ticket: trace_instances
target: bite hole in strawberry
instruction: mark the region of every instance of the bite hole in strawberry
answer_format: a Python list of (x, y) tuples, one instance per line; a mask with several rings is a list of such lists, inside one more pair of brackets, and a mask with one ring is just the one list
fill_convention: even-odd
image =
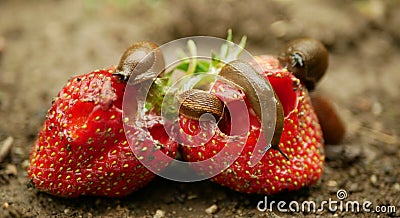
[(300, 88), (300, 84), (298, 79), (289, 77), (285, 77), (281, 78), (278, 76), (269, 76), (268, 79), (280, 101), (284, 112), (284, 117), (288, 117), (297, 107), (298, 103), (298, 95), (296, 91), (296, 89)]
[(165, 130), (163, 125), (159, 124), (155, 124), (155, 125), (149, 128), (148, 129), (149, 132), (153, 139), (158, 141), (162, 144), (167, 144), (170, 138)]
[(84, 126), (93, 110), (94, 106), (93, 102), (87, 102), (79, 101), (74, 104), (74, 107), (71, 108), (71, 112), (69, 113), (73, 116), (70, 118), (71, 128), (74, 130), (82, 128), (82, 126)]

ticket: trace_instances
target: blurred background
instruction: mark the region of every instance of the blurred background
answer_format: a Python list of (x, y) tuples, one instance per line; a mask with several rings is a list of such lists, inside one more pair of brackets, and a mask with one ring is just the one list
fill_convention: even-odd
[[(77, 200), (67, 201), (36, 192), (26, 187), (28, 181), (25, 171), (30, 148), (39, 130), (52, 99), (71, 76), (116, 64), (125, 48), (135, 41), (148, 40), (161, 44), (186, 36), (203, 35), (225, 38), (227, 29), (232, 28), (235, 43), (244, 35), (248, 36), (247, 50), (254, 55), (265, 54), (277, 54), (280, 48), (289, 40), (305, 36), (317, 38), (326, 45), (330, 53), (330, 65), (327, 73), (316, 90), (334, 102), (348, 129), (346, 138), (342, 145), (326, 147), (327, 161), (323, 178), (314, 188), (278, 198), (286, 199), (326, 199), (334, 197), (337, 190), (342, 187), (349, 192), (352, 199), (368, 199), (375, 204), (386, 205), (396, 205), (400, 212), (400, 166), (399, 162), (400, 104), (400, 27), (400, 1), (396, 0), (253, 0), (249, 1), (229, 0), (131, 0), (69, 0), (42, 0), (38, 1), (0, 0), (0, 143), (10, 135), (13, 139), (11, 150), (0, 163), (0, 216), (45, 216), (49, 215), (66, 216), (143, 216), (152, 217), (157, 209), (165, 211), (168, 217), (189, 217), (208, 216), (203, 210), (213, 203), (218, 205), (218, 216), (254, 217), (271, 215), (284, 216), (286, 214), (261, 213), (256, 210), (256, 204), (264, 196), (252, 196), (236, 193), (208, 182), (189, 184), (177, 184), (159, 178), (143, 190), (123, 199), (115, 200), (87, 198), (84, 206)], [(297, 214), (311, 217), (316, 214)], [(400, 215), (399, 211), (390, 215)], [(166, 194), (160, 197), (160, 191)], [(335, 215), (325, 211), (326, 215)], [(356, 215), (343, 213), (338, 215)]]

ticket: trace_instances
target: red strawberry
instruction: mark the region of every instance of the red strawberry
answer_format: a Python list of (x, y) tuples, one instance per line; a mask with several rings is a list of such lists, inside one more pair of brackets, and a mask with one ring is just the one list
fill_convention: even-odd
[[(248, 137), (243, 149), (234, 163), (221, 173), (212, 178), (213, 181), (238, 191), (248, 193), (274, 194), (286, 190), (296, 190), (314, 183), (321, 177), (324, 159), (321, 129), (309, 98), (308, 92), (292, 74), (279, 66), (278, 60), (269, 56), (261, 56), (256, 59), (265, 71), (264, 76), (269, 80), (283, 107), (285, 116), (283, 131), (279, 145), (280, 149), (289, 157), (288, 161), (277, 150), (271, 149), (266, 152), (264, 156), (254, 167), (250, 167), (250, 158), (256, 143), (260, 135), (260, 123), (251, 109), (248, 115), (251, 125), (247, 127)], [(181, 134), (181, 138), (191, 138), (182, 140), (186, 142), (183, 148), (184, 158), (192, 162), (201, 161), (212, 158), (220, 151), (228, 146), (230, 153), (234, 154), (241, 151), (242, 144), (238, 141), (229, 141), (228, 136), (230, 127), (229, 122), (225, 122), (226, 126), (221, 126), (212, 130), (208, 127), (202, 131), (214, 131), (205, 135), (214, 133), (211, 139), (198, 146), (201, 139), (194, 137), (199, 132), (193, 131), (200, 128), (197, 121), (184, 117), (181, 122), (182, 132), (194, 135), (190, 137)], [(226, 103), (231, 104), (230, 110), (235, 110), (235, 104), (239, 106), (238, 102), (245, 101), (250, 110), (250, 106), (244, 93), (222, 82), (217, 82), (212, 89), (216, 96)], [(205, 173), (227, 163), (216, 161), (207, 169), (198, 169)], [(236, 119), (246, 119), (238, 117), (232, 117)]]
[[(126, 82), (121, 80), (119, 76), (113, 75), (115, 68), (104, 70), (98, 70), (84, 75), (73, 77), (59, 93), (48, 113), (45, 122), (36, 142), (31, 151), (28, 175), (38, 189), (58, 196), (73, 197), (81, 195), (112, 196), (121, 196), (129, 194), (148, 183), (155, 175), (142, 165), (133, 153), (125, 136), (122, 115), (122, 103)], [(160, 150), (169, 156), (174, 157), (177, 149), (177, 144), (170, 140), (159, 121), (159, 117), (148, 115), (152, 121), (147, 127), (152, 136), (146, 135), (141, 138), (131, 138), (131, 145), (139, 144), (139, 140), (150, 145), (161, 143)], [(166, 159), (157, 157), (154, 164), (159, 164), (160, 168), (168, 163)], [(145, 154), (149, 155), (153, 151), (149, 149)], [(135, 128), (131, 127), (129, 132), (135, 132)]]

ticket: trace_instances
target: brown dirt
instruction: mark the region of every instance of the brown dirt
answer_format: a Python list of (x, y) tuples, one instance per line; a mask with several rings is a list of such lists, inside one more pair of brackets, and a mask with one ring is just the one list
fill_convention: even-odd
[[(216, 1), (207, 0), (203, 1), (153, 0), (118, 1), (104, 0), (94, 4), (92, 0), (77, 1), (46, 0), (40, 1), (4, 0), (0, 2), (0, 142), (10, 135), (15, 139), (10, 153), (0, 165), (0, 217), (98, 217), (152, 217), (158, 209), (165, 211), (167, 217), (212, 217), (204, 211), (214, 203), (219, 207), (214, 217), (321, 216), (400, 216), (400, 143), (399, 139), (400, 127), (400, 73), (400, 28), (399, 1), (355, 0), (263, 1), (238, 1), (234, 0)], [(249, 38), (248, 49), (254, 54), (273, 53), (286, 41), (301, 36), (313, 36), (327, 44), (331, 54), (329, 72), (317, 89), (332, 99), (346, 122), (348, 132), (342, 146), (326, 146), (327, 160), (322, 179), (314, 186), (297, 192), (271, 197), (267, 200), (303, 201), (310, 200), (320, 202), (330, 198), (336, 200), (336, 190), (345, 189), (349, 195), (346, 200), (363, 201), (369, 200), (374, 205), (391, 205), (396, 207), (397, 213), (376, 213), (332, 212), (328, 210), (318, 213), (301, 213), (259, 212), (255, 206), (265, 196), (240, 194), (207, 181), (192, 183), (178, 183), (158, 178), (143, 189), (123, 199), (91, 198), (63, 199), (40, 193), (29, 187), (26, 169), (30, 147), (36, 137), (52, 98), (69, 77), (117, 63), (122, 51), (132, 42), (145, 39), (153, 40), (160, 44), (185, 36), (202, 35), (224, 37), (227, 28), (232, 28), (237, 39), (245, 33)]]

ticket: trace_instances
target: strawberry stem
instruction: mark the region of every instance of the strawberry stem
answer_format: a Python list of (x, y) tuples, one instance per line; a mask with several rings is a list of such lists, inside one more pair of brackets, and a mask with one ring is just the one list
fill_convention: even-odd
[[(188, 54), (182, 51), (178, 51), (183, 61), (161, 76), (163, 78), (157, 78), (150, 89), (145, 108), (148, 111), (152, 110), (158, 114), (160, 113), (162, 102), (165, 95), (172, 82), (171, 78), (174, 73), (182, 72), (186, 75), (193, 75), (208, 74), (217, 75), (225, 64), (226, 63), (232, 60), (236, 60), (242, 52), (246, 44), (247, 37), (243, 36), (240, 41), (239, 48), (237, 46), (233, 46), (232, 38), (232, 31), (230, 28), (227, 33), (227, 42), (222, 45), (220, 49), (220, 54), (211, 53), (211, 60), (197, 59), (198, 52), (196, 44), (193, 40), (187, 40), (187, 46)], [(191, 79), (184, 82), (181, 91), (195, 87), (209, 88), (212, 87), (215, 81), (215, 77), (211, 76), (209, 77), (191, 77)]]
[(191, 58), (188, 67), (187, 72), (188, 74), (192, 74), (196, 72), (195, 71), (197, 67), (197, 57), (196, 59), (197, 53), (197, 47), (194, 41), (192, 40), (188, 40), (187, 44), (188, 50), (189, 48), (189, 52), (191, 56)]

